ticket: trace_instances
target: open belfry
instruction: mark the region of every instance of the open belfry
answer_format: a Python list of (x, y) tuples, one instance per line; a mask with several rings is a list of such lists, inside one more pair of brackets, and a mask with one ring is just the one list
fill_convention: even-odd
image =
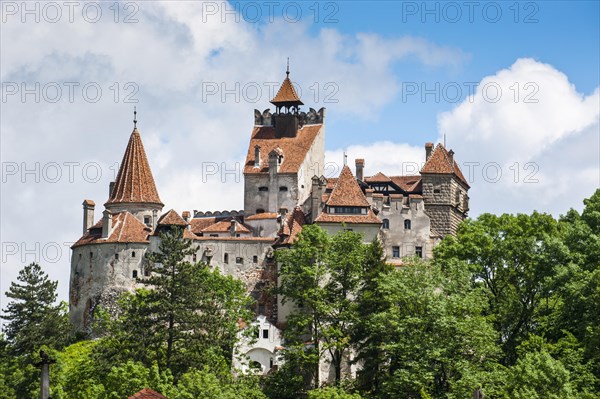
[(305, 224), (317, 224), (332, 235), (343, 228), (362, 233), (365, 243), (377, 238), (382, 242), (389, 263), (401, 266), (403, 257), (412, 256), (431, 258), (433, 246), (446, 235), (455, 234), (459, 223), (467, 217), (469, 186), (453, 156), (442, 144), (425, 143), (426, 160), (417, 176), (390, 175), (368, 170), (368, 160), (356, 159), (354, 171), (346, 164), (336, 178), (324, 178), (325, 152), (325, 109), (301, 111), (303, 104), (290, 80), (288, 70), (280, 89), (271, 101), (276, 110), (254, 111), (254, 121), (244, 165), (244, 202), (242, 210), (177, 212), (167, 207), (165, 212), (135, 120), (115, 183), (111, 183), (103, 212), (96, 215), (94, 200), (83, 200), (83, 234), (72, 247), (69, 305), (71, 322), (80, 330), (87, 330), (97, 307), (112, 311), (120, 294), (137, 289), (137, 279), (149, 275), (150, 271), (145, 258), (146, 251), (157, 251), (161, 232), (176, 226), (183, 229), (184, 237), (192, 240), (197, 252), (188, 261), (202, 261), (242, 280), (256, 303), (257, 322), (267, 333), (250, 346), (240, 350), (261, 364), (265, 374), (272, 367), (276, 349), (281, 343), (279, 330), (290, 310), (269, 289), (277, 284), (277, 265), (274, 258), (274, 249), (292, 245)]

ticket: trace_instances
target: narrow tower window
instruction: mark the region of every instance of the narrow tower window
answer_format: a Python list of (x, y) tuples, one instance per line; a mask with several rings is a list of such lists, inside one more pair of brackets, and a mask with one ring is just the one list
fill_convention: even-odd
[(404, 221), (404, 228), (408, 230), (411, 229), (411, 220), (408, 219)]
[(389, 229), (389, 219), (383, 219), (383, 229)]

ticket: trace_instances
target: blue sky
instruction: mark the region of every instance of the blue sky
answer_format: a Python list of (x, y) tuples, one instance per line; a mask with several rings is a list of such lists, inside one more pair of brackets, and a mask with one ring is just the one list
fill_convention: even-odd
[[(291, 58), (291, 79), (302, 89), (305, 109), (326, 106), (326, 158), (339, 172), (345, 150), (349, 159), (366, 158), (365, 175), (415, 173), (424, 158), (424, 142), (443, 142), (443, 134), (471, 184), (471, 214), (544, 211), (557, 216), (571, 208), (582, 209), (582, 201), (600, 186), (600, 10), (598, 1), (495, 2), (491, 1), (424, 2), (388, 1), (255, 2), (175, 1), (77, 2), (73, 22), (66, 8), (55, 22), (46, 2), (1, 2), (0, 75), (2, 86), (0, 109), (0, 155), (2, 159), (2, 189), (0, 193), (1, 289), (3, 293), (22, 265), (34, 260), (46, 265), (52, 278), (59, 280), (60, 299), (67, 299), (70, 245), (81, 234), (81, 203), (84, 198), (96, 201), (97, 220), (131, 132), (133, 105), (138, 106), (138, 124), (165, 211), (241, 209), (243, 201), (243, 178), (238, 171), (247, 149), (255, 109), (272, 108), (267, 85), (283, 81), (287, 56)], [(97, 4), (103, 13), (96, 21), (81, 10)], [(103, 92), (91, 102), (81, 88), (98, 87)], [(38, 16), (24, 14), (23, 4), (38, 8)], [(44, 252), (55, 244), (64, 250), (56, 256)], [(66, 84), (77, 84), (72, 100)], [(242, 89), (260, 87), (258, 97)], [(63, 89), (54, 99), (52, 90), (57, 86)], [(422, 99), (422, 88), (434, 91)], [(216, 164), (218, 174), (206, 172)], [(243, 14), (227, 13), (235, 7)], [(71, 179), (69, 165), (76, 165)], [(89, 176), (98, 168), (100, 177)], [(471, 23), (468, 7), (474, 7)], [(58, 167), (58, 179), (50, 174)], [(235, 92), (224, 96), (223, 88)]]

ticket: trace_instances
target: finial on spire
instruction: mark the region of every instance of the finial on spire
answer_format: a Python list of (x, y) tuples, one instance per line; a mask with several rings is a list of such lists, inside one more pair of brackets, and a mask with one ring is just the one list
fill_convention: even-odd
[(446, 133), (443, 134), (444, 143), (444, 147), (446, 147)]
[(137, 113), (136, 106), (134, 106), (134, 121), (133, 119), (134, 125), (134, 130), (137, 126)]
[(344, 149), (343, 156), (343, 162), (344, 166), (347, 166), (347, 154), (345, 150)]
[(289, 57), (287, 57), (287, 65), (286, 72), (286, 76), (289, 77)]

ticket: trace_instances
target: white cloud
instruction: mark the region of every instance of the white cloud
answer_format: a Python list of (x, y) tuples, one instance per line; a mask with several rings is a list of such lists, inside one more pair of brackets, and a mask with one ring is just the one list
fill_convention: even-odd
[[(567, 211), (571, 207), (581, 208), (581, 201), (592, 194), (600, 185), (600, 146), (599, 142), (600, 92), (598, 88), (588, 96), (578, 92), (567, 76), (550, 65), (530, 59), (519, 59), (510, 67), (482, 79), (474, 95), (449, 112), (442, 113), (438, 119), (438, 131), (447, 133), (449, 145), (455, 150), (457, 159), (462, 163), (472, 162), (471, 206), (474, 214), (485, 212), (530, 212), (534, 209), (552, 213), (556, 216)], [(495, 103), (495, 87), (501, 88), (501, 95)], [(487, 97), (483, 91), (487, 84), (488, 90)], [(470, 167), (463, 167), (466, 176)]]
[(424, 147), (417, 147), (401, 143), (395, 143), (387, 141), (363, 145), (352, 145), (344, 149), (339, 149), (326, 151), (326, 177), (337, 177), (339, 174), (343, 165), (344, 151), (347, 155), (347, 164), (355, 174), (355, 159), (360, 158), (365, 160), (364, 176), (372, 176), (380, 172), (389, 176), (406, 175), (417, 175), (425, 160), (425, 152)]

